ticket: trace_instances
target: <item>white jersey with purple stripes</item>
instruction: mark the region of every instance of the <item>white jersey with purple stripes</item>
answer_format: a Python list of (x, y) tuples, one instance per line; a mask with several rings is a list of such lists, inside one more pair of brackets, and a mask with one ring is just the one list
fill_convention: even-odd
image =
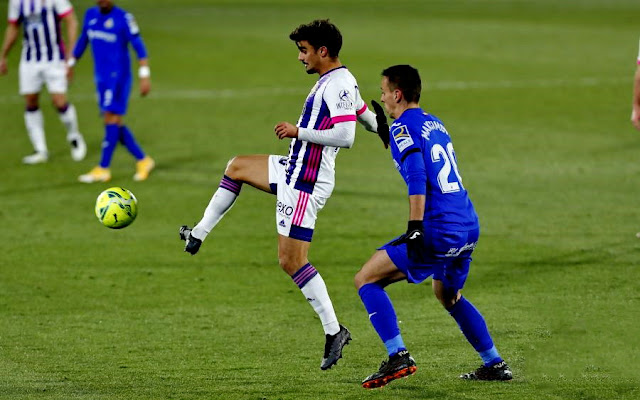
[(22, 61), (33, 62), (50, 62), (65, 60), (63, 38), (60, 31), (60, 20), (74, 10), (69, 0), (9, 0), (8, 19), (9, 23), (23, 24), (23, 32)]
[[(321, 131), (333, 128), (336, 124), (358, 120), (356, 115), (364, 112), (367, 108), (360, 95), (356, 78), (343, 66), (332, 70), (322, 75), (312, 89), (306, 100), (300, 117), (296, 125), (301, 128), (308, 128)], [(339, 148), (331, 146), (322, 145), (294, 138), (290, 145), (286, 175), (286, 183), (298, 190), (327, 198), (331, 195), (335, 182), (335, 161)]]

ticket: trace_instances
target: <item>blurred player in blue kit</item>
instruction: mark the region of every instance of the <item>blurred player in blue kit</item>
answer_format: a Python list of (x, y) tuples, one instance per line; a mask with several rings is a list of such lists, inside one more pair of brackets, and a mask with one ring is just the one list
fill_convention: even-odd
[(22, 51), (19, 72), (19, 93), (24, 96), (26, 106), (24, 114), (25, 126), (35, 152), (23, 158), (23, 163), (28, 164), (44, 163), (48, 161), (49, 155), (44, 127), (43, 115), (39, 105), (39, 93), (45, 83), (52, 100), (67, 131), (67, 140), (71, 147), (72, 160), (81, 161), (86, 156), (86, 146), (83, 138), (79, 131), (76, 111), (74, 105), (68, 102), (66, 94), (68, 85), (65, 47), (60, 28), (61, 22), (65, 23), (68, 46), (74, 46), (77, 35), (77, 20), (71, 3), (67, 0), (10, 0), (8, 6), (8, 24), (6, 29), (0, 56), (0, 76), (8, 73), (7, 57), (19, 34), (19, 26), (23, 25), (23, 36)]
[(94, 73), (100, 109), (104, 120), (105, 132), (100, 163), (88, 173), (80, 176), (78, 180), (85, 183), (104, 182), (111, 180), (110, 163), (116, 146), (120, 141), (136, 159), (136, 172), (133, 178), (137, 181), (146, 180), (155, 165), (154, 160), (145, 154), (129, 128), (123, 124), (123, 117), (126, 113), (132, 82), (131, 65), (128, 46), (130, 43), (136, 53), (139, 64), (138, 72), (141, 96), (146, 96), (151, 89), (150, 72), (147, 56), (147, 51), (140, 35), (139, 29), (133, 15), (114, 5), (113, 0), (96, 0), (97, 6), (88, 9), (85, 15), (81, 34), (73, 51), (73, 57), (69, 61), (70, 69), (83, 54), (90, 41), (94, 62)]
[[(419, 107), (421, 80), (417, 70), (408, 65), (396, 65), (382, 71), (381, 99), (387, 112), (396, 121), (390, 126), (388, 139), (394, 163), (408, 187), (410, 210), (407, 232), (378, 249), (355, 276), (355, 284), (372, 324), (386, 347), (389, 357), (376, 372), (364, 379), (362, 386), (369, 389), (384, 386), (391, 381), (415, 373), (417, 366), (403, 342), (394, 308), (384, 288), (391, 283), (404, 280), (417, 284), (432, 276), (433, 293), (458, 324), (464, 335), (483, 360), (483, 365), (475, 371), (462, 375), (462, 379), (479, 380), (511, 380), (513, 374), (496, 349), (482, 315), (460, 292), (467, 278), (472, 253), (477, 243), (479, 235), (478, 217), (463, 185), (450, 136), (442, 122)], [(372, 102), (378, 118), (378, 129), (382, 130), (387, 121), (381, 106), (377, 102)]]

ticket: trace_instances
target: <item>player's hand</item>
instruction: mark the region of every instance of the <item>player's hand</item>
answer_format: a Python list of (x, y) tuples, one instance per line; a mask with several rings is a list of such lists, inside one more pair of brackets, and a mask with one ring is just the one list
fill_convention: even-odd
[(8, 66), (7, 61), (5, 58), (1, 58), (3, 59), (0, 59), (0, 75), (4, 75), (8, 73)]
[(633, 108), (631, 116), (631, 121), (636, 129), (640, 130), (640, 106), (634, 105)]
[(377, 132), (384, 145), (386, 150), (389, 146), (389, 127), (386, 116), (384, 112), (383, 108), (379, 103), (374, 100), (370, 100), (376, 116), (377, 126)]
[(390, 244), (396, 246), (406, 242), (408, 255), (411, 260), (417, 261), (422, 259), (424, 254), (424, 234), (423, 221), (419, 220), (410, 220), (408, 223), (408, 227), (407, 232)]
[(279, 122), (274, 129), (276, 135), (279, 139), (283, 139), (288, 137), (293, 138), (298, 138), (298, 127), (287, 122)]
[(151, 83), (150, 78), (140, 78), (139, 82), (140, 88), (140, 93), (142, 97), (147, 96), (151, 89)]

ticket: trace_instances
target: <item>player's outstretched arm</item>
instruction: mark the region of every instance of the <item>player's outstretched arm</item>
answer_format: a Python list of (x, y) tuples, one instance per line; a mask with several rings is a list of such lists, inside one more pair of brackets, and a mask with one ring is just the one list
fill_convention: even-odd
[(8, 64), (7, 59), (8, 55), (18, 36), (19, 32), (19, 27), (17, 23), (10, 22), (6, 28), (2, 48), (0, 58), (0, 75), (5, 75), (8, 71)]
[(640, 130), (640, 63), (636, 70), (634, 81), (633, 99), (631, 120), (633, 124), (636, 129)]

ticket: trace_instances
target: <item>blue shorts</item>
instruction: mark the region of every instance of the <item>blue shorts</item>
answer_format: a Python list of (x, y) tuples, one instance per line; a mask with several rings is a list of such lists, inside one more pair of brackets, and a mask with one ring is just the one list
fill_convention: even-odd
[(443, 281), (445, 287), (457, 290), (462, 289), (467, 278), (471, 260), (471, 254), (476, 246), (479, 236), (479, 229), (468, 231), (451, 231), (435, 229), (425, 229), (424, 251), (423, 257), (418, 260), (410, 259), (407, 253), (407, 245), (403, 243), (399, 245), (390, 245), (395, 239), (382, 246), (377, 250), (385, 250), (396, 267), (407, 276), (408, 283), (420, 283), (431, 276), (437, 280)]
[(131, 77), (111, 80), (107, 80), (96, 82), (99, 106), (102, 113), (109, 112), (119, 115), (126, 115), (132, 82)]

